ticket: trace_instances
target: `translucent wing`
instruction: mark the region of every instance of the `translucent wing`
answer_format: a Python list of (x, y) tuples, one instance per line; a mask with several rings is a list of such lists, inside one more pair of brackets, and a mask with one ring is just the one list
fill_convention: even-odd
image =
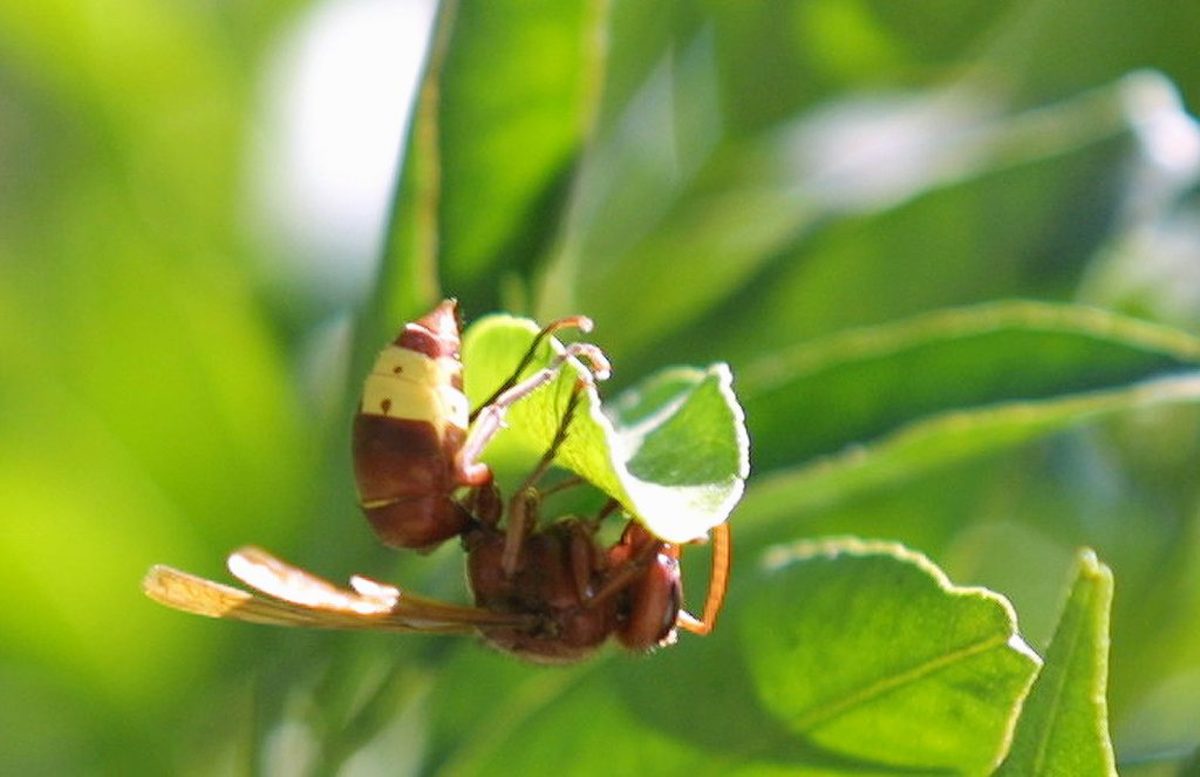
[(409, 594), (389, 585), (358, 576), (351, 579), (352, 589), (344, 589), (287, 563), (258, 548), (248, 547), (231, 554), (227, 564), (238, 579), (265, 595), (247, 592), (161, 565), (153, 566), (142, 583), (146, 594), (162, 604), (194, 614), (268, 624), (329, 629), (365, 629), (404, 632), (467, 634), (482, 626), (518, 626), (527, 623), (528, 616), (512, 615), (455, 605)]
[(317, 619), (312, 613), (284, 603), (263, 599), (241, 590), (224, 585), (163, 565), (154, 565), (143, 580), (143, 590), (151, 598), (167, 606), (187, 612), (217, 618), (228, 618), (266, 624), (300, 626), (318, 626)]

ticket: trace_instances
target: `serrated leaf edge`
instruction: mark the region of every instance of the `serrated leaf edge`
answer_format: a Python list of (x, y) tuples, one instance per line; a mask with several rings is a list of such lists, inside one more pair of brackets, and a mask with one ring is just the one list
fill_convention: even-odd
[[(935, 672), (951, 663), (1003, 645), (1030, 660), (1037, 670), (1043, 665), (1042, 659), (1019, 634), (1015, 609), (1005, 597), (984, 587), (955, 585), (937, 565), (925, 555), (896, 542), (880, 540), (866, 540), (855, 537), (835, 537), (816, 540), (804, 540), (770, 549), (764, 554), (761, 564), (766, 572), (776, 571), (791, 563), (819, 557), (834, 559), (840, 556), (866, 557), (884, 555), (915, 566), (934, 580), (940, 589), (955, 598), (973, 598), (986, 600), (1000, 606), (1011, 628), (1008, 637), (983, 640), (960, 648), (861, 689), (792, 722), (802, 730), (810, 730), (852, 708)], [(1004, 747), (998, 749), (1001, 754), (1007, 752), (1017, 717), (1015, 709), (1005, 733)], [(1032, 684), (1035, 673), (1031, 673), (1028, 685)]]

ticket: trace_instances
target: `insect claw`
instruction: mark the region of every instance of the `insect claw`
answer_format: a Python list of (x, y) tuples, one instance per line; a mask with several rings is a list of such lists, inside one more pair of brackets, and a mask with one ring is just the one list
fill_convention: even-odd
[(611, 365), (603, 351), (596, 346), (589, 343), (573, 343), (565, 347), (565, 357), (581, 357), (590, 363), (589, 371), (594, 380), (607, 380), (611, 374)]

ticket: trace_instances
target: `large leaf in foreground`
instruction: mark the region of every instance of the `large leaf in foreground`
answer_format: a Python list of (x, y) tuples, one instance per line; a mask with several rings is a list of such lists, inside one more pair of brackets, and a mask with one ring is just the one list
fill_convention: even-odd
[[(556, 463), (580, 475), (624, 505), (660, 537), (677, 543), (704, 537), (709, 529), (725, 520), (740, 497), (748, 470), (748, 442), (728, 367), (718, 364), (705, 369), (676, 368), (660, 373), (616, 400), (616, 418), (603, 414), (596, 390), (587, 389)], [(505, 419), (509, 429), (502, 431), (484, 457), (500, 470), (527, 472), (552, 442), (582, 367), (572, 363), (553, 381), (513, 406)], [(539, 327), (533, 321), (496, 314), (477, 321), (465, 334), (463, 345), (466, 392), (475, 407), (506, 379), (529, 347)], [(560, 344), (543, 343), (527, 374), (549, 363)]]
[(744, 639), (755, 647), (747, 658), (764, 706), (796, 735), (826, 750), (865, 761), (930, 772), (949, 770), (981, 775), (995, 766), (1005, 749), (1016, 708), (1040, 661), (1016, 632), (1015, 615), (1005, 599), (985, 589), (954, 587), (928, 559), (894, 544), (842, 540), (798, 545), (774, 552), (758, 594), (747, 606), (742, 621)]
[(1106, 691), (1109, 633), (1109, 615), (1113, 586), (1112, 574), (1091, 551), (1084, 551), (1078, 560), (1075, 580), (1058, 627), (1046, 655), (1046, 662), (1029, 695), (1018, 722), (1011, 750), (998, 775), (1091, 775), (1116, 774), (1113, 752), (1108, 733)]

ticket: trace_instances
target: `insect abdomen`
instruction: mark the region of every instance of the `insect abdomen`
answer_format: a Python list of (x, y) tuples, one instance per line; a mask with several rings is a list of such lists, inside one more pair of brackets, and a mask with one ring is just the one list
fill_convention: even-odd
[(451, 497), (459, 485), (483, 485), (491, 475), (467, 483), (455, 463), (465, 438), (468, 419), (467, 399), (462, 391), (462, 367), (459, 357), (459, 334), (455, 303), (447, 300), (426, 316), (406, 326), (397, 339), (379, 355), (365, 383), (362, 402), (353, 427), (354, 469), (362, 508), (383, 543), (396, 547), (426, 549), (462, 532), (470, 520), (469, 514)]

